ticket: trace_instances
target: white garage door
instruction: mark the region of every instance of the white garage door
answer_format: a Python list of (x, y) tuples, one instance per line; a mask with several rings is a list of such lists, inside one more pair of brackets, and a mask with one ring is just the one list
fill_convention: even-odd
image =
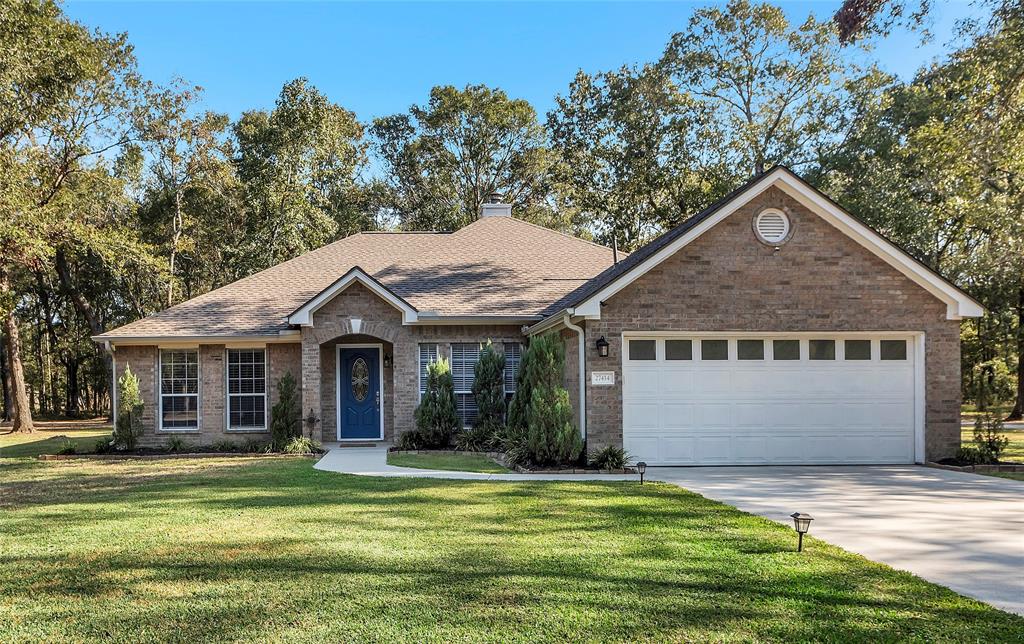
[(655, 465), (801, 464), (887, 464), (915, 462), (915, 344), (912, 337), (893, 335), (853, 336), (803, 335), (799, 337), (767, 334), (759, 337), (699, 336), (660, 337), (628, 336), (624, 338), (623, 400), (624, 448), (636, 459)]

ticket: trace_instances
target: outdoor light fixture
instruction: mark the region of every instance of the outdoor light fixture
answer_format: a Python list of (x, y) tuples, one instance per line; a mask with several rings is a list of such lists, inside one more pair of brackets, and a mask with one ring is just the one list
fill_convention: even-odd
[(644, 481), (644, 476), (646, 471), (647, 465), (645, 461), (641, 461), (636, 464), (636, 469), (640, 476), (640, 484), (642, 485)]
[(393, 358), (392, 354), (385, 354), (383, 360), (383, 366), (386, 368), (391, 368), (393, 365)]
[(803, 535), (808, 532), (810, 523), (813, 519), (812, 515), (796, 512), (789, 516), (791, 516), (794, 522), (794, 527), (799, 536), (798, 545), (798, 552), (802, 552), (802, 547)]
[(596, 347), (598, 351), (599, 357), (608, 357), (609, 353), (609, 342), (602, 336), (596, 340)]

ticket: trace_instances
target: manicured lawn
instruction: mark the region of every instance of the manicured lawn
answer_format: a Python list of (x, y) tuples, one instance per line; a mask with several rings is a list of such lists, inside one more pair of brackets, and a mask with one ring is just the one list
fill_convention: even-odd
[(594, 482), (496, 482), (366, 478), (316, 471), (306, 459), (205, 459), (142, 462), (38, 461), (8, 458), (0, 468), (0, 642), (107, 640), (124, 641), (561, 641), (574, 640), (723, 641), (892, 640), (1019, 642), (1024, 620), (811, 538), (799, 555), (792, 530), (668, 485)]
[(404, 454), (388, 453), (387, 458), (387, 463), (394, 466), (422, 469), (429, 469), (451, 471), (461, 471), (491, 473), (507, 473), (508, 469), (485, 457), (473, 454), (444, 455), (436, 454)]
[(1024, 481), (1024, 472), (991, 472), (986, 474), (992, 476), (1020, 481)]
[(11, 433), (9, 427), (0, 429), (0, 458), (32, 457), (42, 454), (55, 454), (64, 444), (63, 436), (75, 444), (77, 453), (92, 453), (97, 442), (102, 437), (109, 437), (111, 433), (111, 426), (96, 422), (86, 421), (81, 422), (48, 423), (44, 422), (38, 423), (38, 429), (31, 434)]

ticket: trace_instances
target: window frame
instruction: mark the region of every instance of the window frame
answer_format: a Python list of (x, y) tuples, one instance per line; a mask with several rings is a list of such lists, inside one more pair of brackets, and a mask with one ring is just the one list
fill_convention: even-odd
[[(233, 433), (264, 432), (268, 431), (269, 425), (269, 380), (268, 376), (269, 366), (269, 353), (265, 347), (227, 347), (225, 351), (224, 367), (225, 379), (225, 431)], [(246, 396), (253, 397), (259, 395), (254, 393), (231, 393), (230, 388), (231, 351), (240, 352), (248, 351), (253, 352), (260, 351), (263, 355), (263, 416), (264, 422), (262, 426), (231, 426), (231, 397), (242, 397)]]
[[(197, 433), (201, 431), (202, 425), (202, 381), (200, 351), (199, 347), (187, 347), (183, 348), (158, 348), (157, 377), (158, 382), (157, 389), (158, 407), (157, 430), (161, 432), (176, 433)], [(163, 375), (164, 356), (168, 353), (194, 353), (196, 357), (196, 393), (173, 394), (164, 394), (163, 389), (164, 380)], [(195, 426), (181, 427), (165, 427), (164, 422), (164, 397), (195, 397), (196, 421)]]

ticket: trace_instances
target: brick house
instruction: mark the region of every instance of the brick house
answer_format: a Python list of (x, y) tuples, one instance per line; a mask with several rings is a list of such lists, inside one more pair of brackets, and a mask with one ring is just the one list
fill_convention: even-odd
[(566, 384), (589, 449), (618, 444), (649, 464), (911, 463), (951, 456), (959, 444), (960, 371), (959, 320), (984, 313), (975, 300), (878, 234), (785, 168), (774, 168), (630, 255), (512, 218), (509, 205), (486, 204), (477, 221), (453, 233), (360, 233), (94, 338), (112, 349), (117, 377), (129, 366), (139, 377), (146, 408), (142, 445), (159, 446), (175, 435), (194, 443), (266, 435), (279, 378), (289, 371), (301, 385), (302, 409), (321, 419), (315, 437), (323, 441), (389, 441), (411, 428), (427, 364), (439, 355), (451, 359), (460, 416), (468, 426), (476, 413), (470, 391), (480, 344), (490, 339), (507, 356), (506, 391), (511, 395), (523, 345), (536, 333), (558, 332), (567, 346)]

